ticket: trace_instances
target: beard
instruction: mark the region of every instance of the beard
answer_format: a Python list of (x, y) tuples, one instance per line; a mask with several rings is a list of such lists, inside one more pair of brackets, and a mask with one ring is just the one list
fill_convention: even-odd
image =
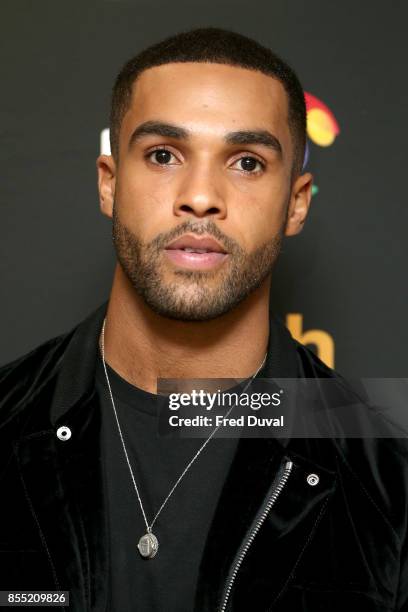
[[(211, 219), (201, 223), (190, 220), (185, 221), (168, 233), (162, 233), (149, 243), (144, 243), (121, 222), (114, 203), (112, 219), (112, 237), (118, 261), (135, 291), (154, 312), (164, 317), (181, 321), (208, 321), (229, 312), (259, 287), (272, 271), (276, 260), (280, 252), (283, 238), (283, 225), (277, 234), (253, 252), (248, 254), (234, 241), (223, 234)], [(219, 268), (212, 270), (198, 270), (178, 268), (166, 261), (164, 249), (169, 242), (188, 232), (196, 235), (209, 234), (220, 242), (228, 253), (227, 259)], [(174, 280), (168, 280), (170, 267)]]

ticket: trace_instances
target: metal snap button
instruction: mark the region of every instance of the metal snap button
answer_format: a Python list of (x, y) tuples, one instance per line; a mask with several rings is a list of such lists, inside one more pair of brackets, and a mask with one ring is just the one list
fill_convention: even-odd
[(319, 482), (319, 477), (317, 474), (313, 473), (312, 473), (307, 476), (307, 481), (310, 486), (314, 486), (318, 484)]
[(57, 436), (60, 440), (64, 441), (68, 440), (71, 436), (72, 434), (70, 428), (66, 426), (62, 426), (57, 429)]

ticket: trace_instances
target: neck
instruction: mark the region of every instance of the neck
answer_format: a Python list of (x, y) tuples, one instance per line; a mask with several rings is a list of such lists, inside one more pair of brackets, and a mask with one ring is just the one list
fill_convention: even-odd
[(105, 334), (105, 360), (119, 375), (132, 384), (151, 393), (157, 393), (157, 378), (246, 378), (252, 376), (260, 366), (267, 350), (269, 331), (269, 301), (270, 277), (255, 291), (231, 311), (215, 319), (201, 322), (187, 322), (170, 319), (154, 313), (135, 292), (120, 266), (116, 266), (106, 317)]

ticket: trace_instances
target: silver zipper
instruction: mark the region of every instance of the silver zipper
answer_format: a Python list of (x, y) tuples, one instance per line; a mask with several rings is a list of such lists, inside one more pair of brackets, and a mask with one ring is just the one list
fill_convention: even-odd
[(255, 525), (250, 535), (239, 556), (235, 565), (225, 592), (224, 600), (218, 612), (225, 612), (228, 601), (232, 588), (234, 582), (240, 567), (246, 554), (259, 530), (284, 487), (290, 475), (293, 465), (293, 461), (287, 461), (284, 468), (284, 471), (277, 485), (267, 503), (264, 510)]

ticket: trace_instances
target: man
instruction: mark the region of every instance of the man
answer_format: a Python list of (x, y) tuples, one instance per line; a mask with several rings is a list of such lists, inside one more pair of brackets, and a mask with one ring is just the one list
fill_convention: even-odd
[(344, 610), (408, 610), (406, 445), (396, 439), (247, 438), (170, 438), (157, 435), (157, 379), (198, 378), (329, 378), (354, 403), (356, 397), (337, 373), (325, 366), (313, 353), (292, 338), (280, 320), (268, 311), (272, 272), (284, 238), (301, 232), (310, 207), (312, 175), (302, 172), (305, 143), (305, 106), (302, 88), (294, 72), (270, 50), (241, 35), (214, 27), (181, 33), (143, 51), (124, 66), (114, 85), (110, 129), (112, 156), (102, 155), (97, 160), (101, 211), (112, 220), (117, 262), (110, 299), (73, 330), (50, 340), (0, 371), (1, 532), (0, 536), (1, 590), (69, 590), (72, 611), (115, 611), (240, 612)]

